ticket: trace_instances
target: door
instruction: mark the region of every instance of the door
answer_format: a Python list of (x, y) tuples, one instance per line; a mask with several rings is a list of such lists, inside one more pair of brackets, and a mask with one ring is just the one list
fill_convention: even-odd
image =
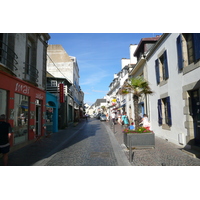
[(194, 129), (195, 144), (199, 146), (200, 146), (200, 99), (199, 90), (193, 90), (195, 91), (191, 91), (191, 99), (192, 109), (192, 113)]
[(41, 135), (41, 106), (40, 105), (36, 105), (36, 135), (39, 135), (37, 136)]

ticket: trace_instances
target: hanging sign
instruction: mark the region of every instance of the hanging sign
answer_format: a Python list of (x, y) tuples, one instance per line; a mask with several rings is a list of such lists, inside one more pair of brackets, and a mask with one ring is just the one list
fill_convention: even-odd
[(60, 96), (59, 94), (60, 99), (60, 103), (64, 103), (64, 84), (59, 84), (59, 90)]

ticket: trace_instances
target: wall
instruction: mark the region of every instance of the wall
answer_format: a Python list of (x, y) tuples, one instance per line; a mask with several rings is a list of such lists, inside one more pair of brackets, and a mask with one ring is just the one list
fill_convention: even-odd
[[(176, 39), (179, 34), (169, 34), (165, 39), (158, 47), (147, 61), (148, 80), (150, 84), (151, 89), (154, 91), (154, 95), (150, 96), (149, 97), (150, 112), (150, 116), (152, 128), (156, 135), (168, 140), (174, 143), (179, 144), (178, 138), (178, 134), (182, 133), (186, 138), (187, 134), (187, 131), (184, 125), (185, 120), (186, 122), (186, 117), (184, 114), (184, 110), (185, 102), (183, 98), (183, 85), (189, 84), (189, 83), (198, 78), (197, 74), (200, 73), (199, 69), (183, 77), (183, 74), (178, 72), (177, 50), (176, 47)], [(171, 105), (172, 125), (170, 129), (166, 129), (158, 125), (158, 112), (157, 105), (158, 99), (168, 97), (166, 96), (170, 96)], [(167, 50), (168, 63), (169, 79), (165, 81), (159, 85), (157, 85), (156, 80), (155, 65), (155, 61), (164, 50)]]

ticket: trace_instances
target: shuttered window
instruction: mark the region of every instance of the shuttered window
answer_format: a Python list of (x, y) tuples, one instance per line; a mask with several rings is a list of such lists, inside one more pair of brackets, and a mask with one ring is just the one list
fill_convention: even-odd
[(162, 125), (162, 104), (161, 99), (158, 99), (158, 124), (161, 125)]
[(181, 70), (183, 69), (183, 60), (182, 45), (182, 35), (179, 35), (176, 42), (177, 48), (178, 63), (178, 67), (180, 71)]
[(164, 124), (167, 124), (168, 126), (172, 126), (172, 122), (171, 109), (170, 98), (169, 96), (167, 97), (162, 99), (158, 99), (158, 123), (160, 126)]
[(163, 54), (157, 59), (155, 61), (155, 67), (156, 79), (158, 85), (161, 81), (166, 80), (169, 78), (168, 66), (167, 51), (165, 50)]
[(160, 79), (159, 68), (159, 61), (157, 58), (155, 61), (155, 65), (156, 79), (158, 85), (160, 83)]
[(193, 33), (193, 41), (194, 53), (194, 57), (195, 61), (199, 60), (200, 58), (200, 33)]

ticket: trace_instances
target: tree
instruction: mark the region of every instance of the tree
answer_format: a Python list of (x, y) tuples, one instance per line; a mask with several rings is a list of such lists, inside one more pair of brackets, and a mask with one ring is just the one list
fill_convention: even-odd
[(103, 114), (105, 110), (106, 112), (106, 107), (105, 106), (101, 106), (102, 111), (103, 109)]
[(149, 84), (143, 77), (139, 76), (138, 76), (134, 78), (130, 78), (125, 82), (120, 91), (120, 94), (126, 95), (127, 94), (132, 93), (133, 95), (134, 112), (135, 116), (135, 128), (138, 129), (139, 127), (139, 122), (140, 118), (139, 113), (139, 109), (138, 105), (139, 99), (143, 94), (145, 95), (149, 94), (153, 94), (153, 92), (149, 86)]

